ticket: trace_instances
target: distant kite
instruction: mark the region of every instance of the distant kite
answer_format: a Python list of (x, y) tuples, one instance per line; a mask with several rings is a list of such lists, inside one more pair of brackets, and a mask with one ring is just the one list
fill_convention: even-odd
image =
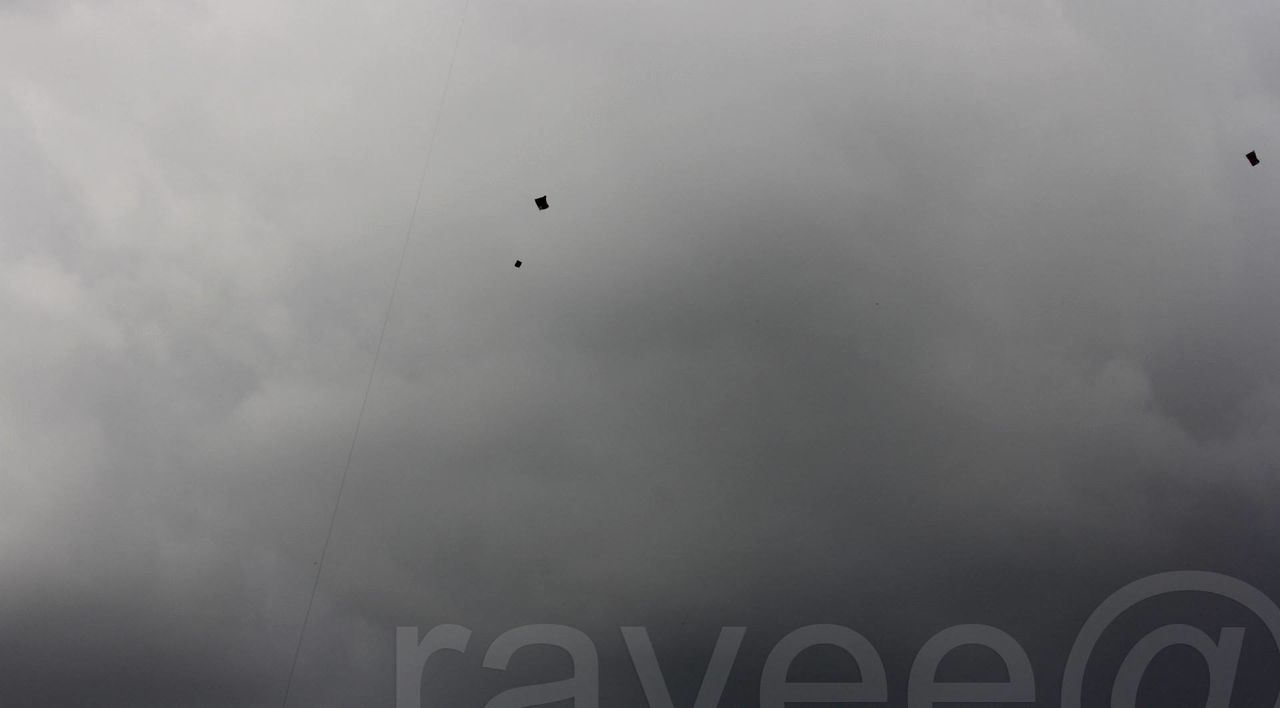
[[(549, 208), (548, 200), (546, 195), (544, 195), (535, 199), (535, 204), (539, 210), (545, 210)], [(518, 269), (522, 266), (522, 260), (515, 260), (514, 267)]]
[(1251, 151), (1245, 156), (1252, 166), (1257, 166), (1260, 161), (1256, 154), (1256, 151)]

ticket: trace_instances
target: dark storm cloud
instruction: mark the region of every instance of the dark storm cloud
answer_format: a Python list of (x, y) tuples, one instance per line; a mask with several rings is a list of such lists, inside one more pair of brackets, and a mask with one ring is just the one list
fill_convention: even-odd
[[(428, 670), (428, 694), (448, 705), (479, 705), (506, 686), (557, 679), (565, 662), (537, 651), (504, 678), (478, 668), (484, 647), (504, 629), (553, 621), (587, 630), (600, 648), (606, 705), (643, 705), (617, 627), (647, 624), (679, 704), (690, 701), (721, 624), (750, 628), (727, 696), (752, 706), (765, 654), (783, 634), (810, 622), (844, 623), (866, 634), (884, 654), (898, 704), (913, 654), (937, 630), (978, 621), (1008, 630), (1032, 655), (1043, 705), (1054, 705), (1062, 665), (1078, 627), (1103, 597), (1145, 574), (1190, 566), (1235, 575), (1274, 596), (1276, 361), (1273, 182), (1239, 157), (1252, 148), (1266, 156), (1278, 113), (1254, 19), (1274, 8), (1030, 3), (474, 3), (443, 116), (433, 113), (462, 3), (356, 9), (336, 4), (80, 4), (0, 14), (2, 74), (0, 442), (1, 697), (17, 705), (272, 705), (278, 702), (359, 404), (432, 121), (441, 121), (438, 143), (298, 673), (296, 705), (390, 705), (393, 695), (395, 626), (459, 623), (477, 630), (469, 654)], [(1228, 610), (1191, 608), (1210, 631)], [(834, 679), (847, 667), (829, 655), (815, 669)], [(1238, 693), (1273, 689), (1257, 670)], [(992, 667), (969, 654), (958, 668)]]

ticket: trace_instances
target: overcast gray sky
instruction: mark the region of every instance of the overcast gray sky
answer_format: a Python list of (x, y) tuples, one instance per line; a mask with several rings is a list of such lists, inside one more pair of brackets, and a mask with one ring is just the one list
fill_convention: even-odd
[[(750, 628), (724, 705), (754, 706), (762, 656), (785, 633), (811, 622), (845, 624), (865, 634), (885, 656), (892, 693), (899, 698), (913, 655), (931, 634), (956, 623), (991, 623), (1015, 636), (1033, 658), (1041, 705), (1056, 705), (1062, 663), (1082, 622), (1104, 596), (1149, 573), (1190, 567), (1233, 575), (1279, 599), (1280, 276), (1280, 7), (1272, 2), (1100, 1), (471, 0), (444, 113), (436, 111), (464, 1), (0, 1), (0, 703), (6, 706), (278, 706), (374, 352), (431, 130), (439, 133), (296, 678), (294, 706), (392, 705), (396, 625), (466, 624), (478, 633), (468, 654), (428, 673), (426, 693), (441, 706), (475, 707), (519, 679), (478, 669), (487, 642), (516, 625), (556, 621), (584, 630), (599, 644), (605, 705), (645, 706), (617, 627), (648, 625), (679, 701), (689, 705), (721, 624)], [(1269, 705), (1280, 685), (1274, 644), (1250, 639), (1254, 670), (1236, 689)], [(531, 649), (525, 682), (559, 679), (564, 662)], [(1217, 611), (1196, 606), (1179, 621), (1216, 623)]]

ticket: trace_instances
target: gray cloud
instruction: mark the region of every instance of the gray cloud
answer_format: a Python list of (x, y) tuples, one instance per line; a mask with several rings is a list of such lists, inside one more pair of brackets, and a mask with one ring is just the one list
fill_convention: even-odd
[[(1032, 2), (528, 4), (474, 0), (443, 115), (434, 114), (463, 2), (357, 8), (337, 3), (0, 3), (0, 696), (7, 705), (278, 705), (434, 122), (440, 131), (298, 674), (296, 705), (390, 705), (396, 625), (461, 623), (477, 630), (470, 653), (428, 669), (429, 694), (448, 705), (479, 705), (504, 687), (551, 679), (564, 663), (535, 651), (505, 678), (478, 669), (483, 647), (505, 628), (555, 621), (588, 630), (601, 649), (606, 705), (644, 705), (616, 627), (648, 625), (678, 701), (690, 702), (720, 625), (751, 628), (728, 689), (733, 705), (751, 705), (765, 653), (782, 634), (810, 622), (848, 623), (883, 651), (898, 703), (914, 653), (936, 630), (979, 621), (1010, 631), (1033, 655), (1042, 705), (1051, 705), (1073, 634), (1103, 596), (1148, 573), (1191, 566), (1238, 576), (1275, 597), (1276, 360), (1272, 140), (1280, 113), (1265, 27), (1274, 7)], [(1275, 696), (1266, 666), (1277, 649), (1252, 637), (1238, 695)], [(1190, 618), (1212, 629), (1233, 610), (1193, 606)], [(815, 668), (834, 679), (845, 666), (824, 654)]]

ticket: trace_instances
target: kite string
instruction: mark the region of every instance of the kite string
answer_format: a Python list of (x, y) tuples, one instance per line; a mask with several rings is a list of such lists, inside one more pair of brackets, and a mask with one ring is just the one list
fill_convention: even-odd
[(354, 430), (336, 497), (333, 505), (302, 624), (292, 659), (282, 706), (287, 708), (298, 662), (339, 510), (377, 369), (390, 319), (400, 283), (423, 193), (450, 86), (457, 55), (466, 19), (472, 0), (466, 0), (461, 15), (436, 112), (436, 119), (429, 139), (412, 209), (384, 314)]

